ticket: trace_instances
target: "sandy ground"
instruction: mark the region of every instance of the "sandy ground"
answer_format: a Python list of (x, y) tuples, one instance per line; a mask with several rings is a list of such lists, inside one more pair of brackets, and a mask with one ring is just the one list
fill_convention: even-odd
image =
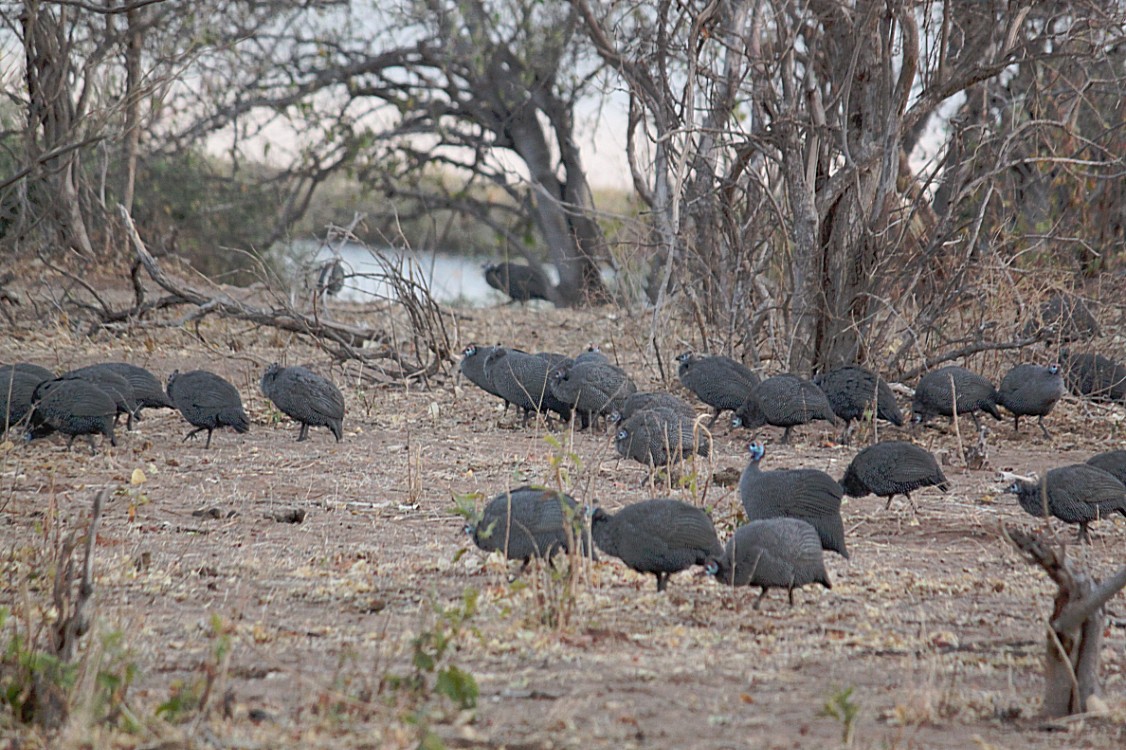
[[(951, 492), (917, 492), (917, 514), (900, 500), (850, 499), (843, 508), (852, 560), (826, 555), (834, 589), (802, 589), (791, 609), (783, 592), (770, 592), (760, 611), (750, 609), (755, 592), (723, 589), (697, 570), (675, 575), (666, 594), (613, 558), (581, 566), (569, 588), (551, 570), (534, 570), (510, 585), (510, 567), (468, 545), (453, 498), (479, 492), (483, 498), (526, 482), (562, 486), (580, 499), (612, 508), (661, 494), (708, 507), (724, 539), (737, 522), (738, 492), (710, 479), (717, 472), (742, 470), (749, 433), (717, 429), (714, 456), (695, 465), (685, 487), (650, 489), (641, 466), (617, 460), (606, 435), (523, 427), (489, 395), (441, 374), (427, 387), (371, 386), (297, 338), (242, 324), (206, 320), (199, 331), (155, 329), (85, 338), (63, 323), (48, 330), (26, 321), (2, 337), (0, 361), (28, 360), (59, 369), (121, 358), (147, 366), (163, 378), (173, 369), (210, 368), (237, 384), (254, 424), (249, 434), (216, 433), (209, 451), (201, 440), (180, 442), (188, 427), (176, 413), (148, 411), (134, 432), (119, 431), (119, 446), (93, 455), (79, 442), (69, 453), (60, 439), (4, 445), (0, 461), (0, 543), (6, 562), (0, 604), (42, 616), (48, 598), (39, 566), (58, 533), (83, 528), (96, 490), (114, 485), (96, 544), (97, 632), (119, 631), (139, 672), (129, 703), (146, 725), (136, 735), (76, 724), (60, 740), (6, 725), (0, 736), (33, 746), (116, 747), (417, 747), (421, 730), (407, 719), (415, 711), (448, 746), (527, 748), (792, 748), (840, 746), (845, 723), (825, 710), (828, 702), (854, 707), (853, 748), (1118, 748), (1126, 746), (1126, 598), (1111, 601), (1101, 664), (1107, 713), (1054, 722), (1040, 721), (1041, 659), (1054, 586), (999, 537), (1001, 523), (1041, 527), (1000, 490), (996, 470), (1042, 471), (1124, 444), (1120, 409), (1064, 402), (1048, 420), (1056, 438), (991, 422), (989, 463), (980, 471), (961, 469), (955, 434), (944, 428), (923, 431), (917, 440), (946, 459)], [(645, 388), (660, 387), (657, 368), (642, 352), (643, 326), (610, 308), (581, 312), (504, 308), (459, 312), (456, 348), (474, 340), (574, 352), (596, 341)], [(273, 361), (311, 363), (343, 387), (348, 406), (343, 443), (322, 429), (296, 444), (297, 426), (274, 411), (257, 389), (259, 374)], [(410, 674), (412, 642), (421, 634), (441, 633), (466, 592), (477, 592), (477, 609), (441, 661), (474, 675), (481, 692), (475, 711), (459, 711), (431, 689), (415, 700), (390, 677)], [(810, 466), (839, 476), (858, 447), (835, 446), (831, 427), (798, 427), (793, 446), (779, 446), (780, 429), (759, 432), (769, 447), (763, 468)], [(1126, 560), (1126, 518), (1096, 523), (1091, 547), (1073, 547), (1074, 530), (1056, 522), (1050, 528), (1089, 571), (1103, 577)], [(157, 706), (210, 674), (218, 681), (208, 714), (153, 719)], [(305, 511), (301, 524), (275, 520), (291, 510)], [(881, 429), (882, 437), (905, 437), (907, 430)]]

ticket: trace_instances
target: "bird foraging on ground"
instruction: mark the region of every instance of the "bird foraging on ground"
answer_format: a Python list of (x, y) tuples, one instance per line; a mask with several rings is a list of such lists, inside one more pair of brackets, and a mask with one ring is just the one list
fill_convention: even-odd
[(1088, 464), (1071, 464), (1049, 470), (1042, 479), (1031, 477), (1016, 477), (1005, 488), (1004, 492), (1016, 495), (1020, 506), (1028, 513), (1037, 517), (1053, 516), (1067, 523), (1079, 525), (1078, 542), (1090, 542), (1088, 524), (1117, 512), (1126, 517), (1126, 485), (1104, 470)]
[(723, 556), (723, 551), (711, 520), (703, 510), (678, 500), (661, 498), (631, 504), (614, 514), (597, 507), (591, 514), (591, 533), (594, 541), (603, 552), (618, 558), (635, 571), (654, 574), (657, 580), (657, 591), (665, 591), (670, 575), (695, 565), (704, 565)]
[(793, 590), (812, 583), (817, 583), (828, 589), (833, 588), (824, 564), (822, 547), (816, 530), (807, 521), (791, 518), (773, 518), (753, 521), (739, 528), (727, 542), (723, 558), (708, 564), (706, 571), (720, 582), (731, 586), (760, 586), (762, 591), (752, 607), (758, 610), (769, 588), (784, 588), (788, 591), (789, 603), (793, 607)]
[(204, 449), (209, 449), (213, 431), (227, 425), (239, 433), (247, 433), (250, 425), (237, 388), (221, 377), (204, 369), (181, 373), (177, 369), (168, 378), (167, 393), (185, 419), (196, 428), (185, 435), (184, 441), (207, 429), (207, 441)]
[(285, 368), (274, 362), (261, 377), (261, 390), (281, 411), (301, 424), (297, 442), (307, 440), (309, 426), (326, 426), (338, 442), (342, 439), (342, 422), (345, 410), (344, 398), (339, 389), (329, 380), (299, 365)]

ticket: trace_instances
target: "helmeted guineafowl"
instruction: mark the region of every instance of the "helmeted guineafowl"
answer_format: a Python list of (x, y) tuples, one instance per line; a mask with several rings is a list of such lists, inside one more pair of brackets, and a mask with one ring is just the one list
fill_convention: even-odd
[(711, 520), (702, 509), (675, 499), (652, 499), (632, 504), (613, 514), (597, 507), (591, 516), (591, 536), (601, 552), (618, 558), (635, 571), (655, 574), (657, 581), (657, 591), (665, 591), (670, 575), (695, 565), (702, 565), (722, 557), (723, 551)]
[(22, 423), (32, 410), (32, 397), (37, 386), (46, 380), (54, 380), (54, 375), (44, 378), (39, 371), (26, 370), (10, 365), (0, 367), (0, 435), (4, 434), (6, 430)]
[(586, 553), (587, 545), (583, 538), (582, 511), (570, 496), (550, 489), (523, 486), (495, 496), (486, 505), (479, 518), (464, 528), (479, 548), (486, 551), (500, 550), (507, 559), (524, 561), (521, 570), (525, 569), (532, 558), (549, 558), (561, 551), (571, 552), (575, 543)]
[(176, 409), (175, 405), (164, 391), (158, 378), (146, 368), (128, 362), (107, 362), (95, 366), (101, 369), (116, 373), (125, 379), (133, 389), (134, 400), (137, 406), (138, 417), (141, 410), (148, 408), (161, 408)]
[(636, 391), (636, 385), (624, 370), (611, 364), (595, 361), (586, 361), (556, 368), (551, 377), (550, 386), (552, 394), (561, 402), (570, 406), (580, 416), (580, 429), (584, 429), (600, 416), (605, 416), (620, 408), (627, 397)]
[(1019, 503), (1026, 512), (1037, 517), (1054, 516), (1065, 522), (1079, 525), (1078, 542), (1089, 542), (1088, 524), (1117, 512), (1126, 517), (1126, 486), (1108, 472), (1089, 464), (1074, 464), (1050, 469), (1042, 479), (1017, 478), (1005, 488), (1005, 492), (1016, 495)]
[(912, 403), (913, 421), (917, 424), (924, 424), (937, 415), (949, 417), (953, 421), (956, 397), (956, 414), (970, 413), (976, 426), (980, 428), (977, 411), (985, 411), (998, 420), (1003, 419), (997, 408), (997, 391), (988, 379), (961, 366), (951, 365), (929, 372), (921, 378), (916, 388)]
[(86, 435), (92, 454), (97, 453), (92, 435), (101, 434), (115, 446), (114, 423), (118, 408), (115, 399), (94, 382), (77, 378), (61, 378), (41, 382), (36, 388), (32, 397), (33, 411), (27, 435), (29, 439), (43, 437), (57, 431), (69, 436), (67, 447), (68, 451), (77, 436)]
[(512, 302), (527, 302), (534, 299), (550, 300), (550, 282), (537, 270), (526, 265), (509, 262), (503, 262), (498, 264), (490, 265), (485, 268), (484, 277), (488, 285), (509, 296)]
[(1014, 415), (1014, 431), (1019, 431), (1019, 420), (1021, 416), (1037, 416), (1039, 425), (1045, 437), (1052, 438), (1043, 423), (1043, 418), (1049, 413), (1066, 391), (1059, 365), (1054, 363), (1048, 366), (1026, 363), (1016, 365), (1004, 376), (998, 389), (998, 403)]
[(695, 420), (696, 412), (692, 405), (677, 395), (663, 392), (635, 392), (626, 398), (620, 408), (609, 414), (609, 421), (613, 423), (620, 423), (630, 418), (637, 412), (647, 408), (667, 408), (682, 415), (688, 419)]
[(1094, 455), (1087, 459), (1086, 463), (1106, 471), (1122, 482), (1126, 485), (1126, 450), (1111, 450)]
[(1024, 330), (1024, 335), (1056, 343), (1064, 343), (1077, 340), (1088, 340), (1099, 335), (1100, 331), (1098, 323), (1083, 299), (1061, 293), (1055, 293), (1040, 305), (1037, 318), (1029, 321)]
[(737, 529), (726, 545), (723, 558), (708, 565), (706, 570), (722, 583), (737, 586), (759, 586), (762, 590), (753, 606), (757, 611), (769, 588), (784, 588), (788, 591), (790, 607), (793, 607), (793, 590), (812, 583), (819, 583), (827, 589), (833, 588), (824, 565), (822, 547), (816, 530), (806, 521), (793, 518), (773, 518), (753, 521)]
[(118, 415), (126, 414), (126, 429), (132, 429), (134, 418), (139, 407), (136, 401), (134, 390), (130, 382), (117, 372), (106, 367), (102, 364), (94, 364), (71, 370), (63, 374), (59, 378), (74, 378), (86, 380), (97, 385), (115, 400)]
[(341, 391), (328, 379), (300, 366), (283, 367), (273, 362), (261, 377), (261, 390), (281, 411), (301, 424), (297, 442), (307, 439), (309, 426), (326, 426), (338, 442), (342, 439), (342, 422), (345, 410), (345, 403)]
[(557, 364), (553, 365), (553, 358), (547, 355), (534, 355), (504, 347), (496, 347), (485, 359), (485, 373), (501, 396), (507, 402), (522, 410), (522, 425), (526, 424), (533, 415), (548, 411), (556, 411), (565, 421), (571, 418), (571, 408), (560, 401), (550, 392), (549, 375)]
[(843, 522), (840, 511), (843, 492), (839, 483), (823, 471), (808, 468), (762, 471), (759, 464), (766, 451), (761, 443), (752, 443), (748, 450), (750, 459), (740, 478), (739, 495), (749, 521), (780, 517), (800, 518), (816, 528), (823, 549), (834, 551), (848, 559)]
[(949, 484), (935, 458), (930, 452), (920, 446), (904, 441), (885, 441), (870, 446), (859, 452), (852, 460), (839, 483), (847, 496), (859, 498), (871, 493), (879, 497), (887, 497), (887, 508), (896, 494), (903, 494), (911, 501), (910, 493), (919, 488), (935, 486), (944, 492), (949, 489)]
[(824, 392), (833, 411), (845, 424), (841, 440), (847, 444), (849, 439), (851, 424), (854, 420), (862, 420), (868, 414), (897, 426), (903, 426), (903, 417), (894, 395), (887, 383), (874, 372), (858, 365), (847, 365), (816, 375), (812, 381)]
[(812, 382), (791, 374), (782, 374), (765, 379), (753, 390), (732, 418), (732, 426), (754, 429), (767, 424), (784, 428), (781, 443), (788, 444), (793, 427), (817, 420), (824, 420), (836, 425), (837, 419), (824, 392)]
[(1059, 359), (1066, 386), (1072, 394), (1096, 401), (1111, 402), (1121, 402), (1126, 400), (1126, 367), (1118, 362), (1098, 354), (1086, 353), (1073, 353), (1068, 350), (1062, 350)]
[(489, 354), (494, 350), (494, 346), (481, 346), (471, 343), (464, 348), (455, 380), (464, 376), (475, 385), (491, 395), (502, 397), (485, 373), (485, 362)]
[(638, 411), (628, 419), (620, 423), (615, 440), (615, 448), (621, 457), (630, 458), (651, 468), (668, 466), (694, 454), (709, 456), (710, 446), (708, 436), (696, 426), (693, 420), (668, 408), (655, 407)]
[(246, 433), (251, 425), (244, 410), (240, 395), (235, 386), (216, 374), (203, 370), (196, 370), (183, 373), (176, 370), (168, 378), (167, 393), (185, 419), (196, 428), (185, 435), (184, 441), (204, 430), (208, 431), (205, 448), (209, 448), (213, 431), (224, 426), (232, 427), (237, 433)]
[(759, 377), (743, 364), (729, 357), (717, 355), (699, 357), (690, 352), (684, 352), (678, 356), (678, 377), (681, 383), (707, 405), (714, 409), (714, 413), (707, 426), (712, 426), (723, 411), (733, 411), (739, 408), (753, 389), (760, 383)]

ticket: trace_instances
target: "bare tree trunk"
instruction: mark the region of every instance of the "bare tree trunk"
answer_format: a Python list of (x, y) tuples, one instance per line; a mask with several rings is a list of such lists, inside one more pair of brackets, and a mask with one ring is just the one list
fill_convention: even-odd
[(1110, 579), (1100, 585), (1065, 556), (1065, 550), (1052, 548), (1039, 537), (1016, 528), (1006, 527), (1005, 533), (1011, 543), (1033, 563), (1040, 565), (1059, 588), (1049, 625), (1045, 663), (1045, 681), (1043, 713), (1046, 717), (1056, 718), (1087, 711), (1089, 698), (1100, 694), (1098, 668), (1103, 630), (1105, 626), (1104, 605), (1126, 585), (1126, 565), (1119, 569)]
[(141, 58), (143, 42), (142, 25), (143, 8), (127, 12), (126, 79), (123, 155), (124, 168), (121, 203), (127, 211), (132, 214), (140, 136), (139, 113), (141, 102)]

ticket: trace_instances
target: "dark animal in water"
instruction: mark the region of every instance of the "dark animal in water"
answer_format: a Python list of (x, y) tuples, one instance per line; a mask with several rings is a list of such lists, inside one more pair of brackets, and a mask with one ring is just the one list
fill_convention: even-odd
[(708, 424), (709, 428), (723, 411), (734, 411), (744, 403), (751, 392), (760, 382), (759, 377), (742, 363), (722, 355), (698, 357), (690, 352), (684, 352), (678, 356), (678, 378), (684, 386), (715, 411)]
[(184, 441), (207, 429), (207, 441), (205, 447), (209, 449), (213, 430), (226, 426), (232, 427), (237, 433), (246, 433), (251, 425), (244, 410), (238, 390), (230, 383), (216, 374), (203, 370), (196, 370), (181, 374), (177, 369), (168, 378), (167, 393), (185, 419), (196, 428), (185, 435)]
[(338, 442), (342, 439), (342, 422), (345, 410), (344, 398), (339, 389), (327, 379), (303, 367), (297, 366), (283, 368), (274, 362), (261, 377), (261, 390), (280, 410), (301, 424), (297, 442), (305, 441), (310, 426), (326, 426)]
[(702, 509), (675, 499), (654, 499), (632, 504), (613, 514), (599, 508), (594, 510), (591, 519), (591, 534), (595, 543), (605, 553), (619, 558), (635, 571), (654, 574), (657, 580), (657, 591), (665, 591), (670, 575), (695, 565), (704, 565), (722, 557), (723, 551), (711, 520)]
[(1084, 353), (1074, 353), (1064, 349), (1060, 354), (1059, 359), (1066, 386), (1072, 394), (1103, 402), (1121, 402), (1126, 400), (1126, 367), (1120, 363), (1098, 354)]
[(486, 282), (492, 287), (508, 295), (513, 302), (527, 302), (534, 299), (549, 300), (551, 285), (541, 273), (529, 266), (510, 262), (503, 262), (485, 267), (484, 275)]
[(1117, 512), (1126, 517), (1126, 486), (1108, 472), (1090, 464), (1074, 464), (1050, 469), (1042, 480), (1018, 478), (1005, 488), (1005, 492), (1016, 495), (1019, 503), (1026, 512), (1037, 517), (1054, 516), (1065, 522), (1079, 525), (1078, 542), (1089, 542), (1088, 524)]
[(816, 375), (812, 380), (824, 392), (833, 411), (845, 424), (841, 439), (843, 443), (848, 443), (852, 421), (864, 419), (868, 414), (897, 426), (903, 426), (903, 417), (894, 395), (887, 383), (874, 372), (858, 365), (847, 365)]
[(465, 529), (478, 547), (486, 551), (500, 550), (508, 559), (524, 561), (521, 570), (525, 569), (532, 558), (549, 558), (561, 551), (570, 552), (577, 541), (580, 549), (587, 552), (582, 523), (582, 511), (570, 496), (553, 490), (524, 486), (501, 494), (490, 500), (477, 520), (468, 524)]
[(761, 443), (752, 443), (748, 450), (750, 459), (740, 478), (739, 495), (749, 521), (780, 517), (800, 518), (816, 528), (823, 549), (834, 551), (848, 559), (843, 522), (840, 511), (843, 492), (841, 486), (826, 473), (815, 469), (782, 469), (763, 472), (759, 466), (765, 450)]
[(887, 508), (896, 494), (903, 494), (911, 501), (910, 492), (923, 487), (935, 486), (944, 492), (949, 490), (949, 484), (933, 455), (924, 448), (909, 442), (901, 441), (885, 441), (868, 447), (858, 453), (848, 466), (839, 483), (847, 496), (859, 498), (871, 494), (887, 499)]
[(1043, 423), (1043, 418), (1049, 413), (1066, 391), (1059, 364), (1044, 366), (1026, 363), (1017, 365), (1008, 371), (998, 389), (998, 403), (1014, 415), (1014, 430), (1019, 432), (1019, 420), (1021, 416), (1036, 416), (1040, 427), (1045, 437), (1050, 438), (1050, 434)]
[(616, 451), (623, 457), (630, 458), (651, 468), (667, 466), (680, 461), (694, 453), (703, 456), (709, 456), (710, 445), (707, 435), (696, 427), (693, 420), (667, 408), (655, 407), (639, 411), (619, 425), (615, 441)]
[(833, 588), (824, 565), (822, 547), (816, 530), (806, 521), (793, 518), (773, 518), (753, 521), (739, 528), (727, 543), (723, 558), (708, 565), (706, 571), (722, 583), (735, 586), (759, 586), (762, 590), (753, 606), (757, 611), (769, 588), (785, 588), (789, 596), (789, 605), (793, 607), (793, 590), (815, 582), (828, 589)]
[(767, 424), (785, 428), (781, 443), (788, 444), (793, 427), (820, 419), (836, 425), (837, 419), (824, 392), (814, 383), (791, 374), (781, 374), (762, 381), (750, 394), (732, 418), (732, 426), (754, 429)]
[(961, 366), (952, 365), (937, 369), (923, 376), (916, 387), (912, 405), (913, 421), (917, 424), (925, 424), (936, 415), (947, 416), (953, 421), (955, 410), (954, 400), (956, 395), (956, 414), (970, 413), (976, 425), (980, 429), (977, 411), (985, 411), (998, 420), (1003, 419), (997, 408), (997, 391), (988, 379)]
[(77, 378), (62, 378), (40, 382), (36, 387), (32, 396), (33, 411), (27, 437), (31, 439), (43, 437), (57, 431), (69, 436), (67, 446), (69, 451), (76, 436), (85, 435), (93, 455), (97, 452), (92, 435), (101, 434), (115, 447), (114, 420), (117, 414), (117, 404), (113, 397), (94, 382)]

